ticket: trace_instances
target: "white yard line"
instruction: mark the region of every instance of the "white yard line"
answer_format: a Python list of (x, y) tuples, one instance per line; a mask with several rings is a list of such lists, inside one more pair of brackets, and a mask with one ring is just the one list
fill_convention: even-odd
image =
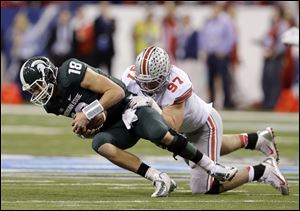
[[(27, 201), (1, 201), (1, 203), (5, 203), (9, 204), (14, 203), (21, 203), (19, 204), (28, 203), (39, 203), (60, 204), (74, 204), (72, 203), (79, 204), (88, 204), (92, 205), (92, 204), (113, 203), (153, 203), (154, 201), (152, 200), (129, 200), (131, 201), (126, 200), (122, 200), (116, 201), (118, 200), (108, 201), (61, 201), (57, 201), (37, 200), (29, 200)], [(179, 200), (177, 199), (173, 201), (169, 200), (168, 201), (168, 202), (177, 203), (242, 203), (240, 202), (247, 203), (299, 203), (299, 201), (289, 200), (290, 201), (270, 200)], [(155, 204), (156, 203), (166, 203), (166, 200), (155, 200)]]
[(33, 105), (26, 105), (28, 104), (21, 105), (17, 105), (1, 104), (1, 114), (7, 114), (22, 115), (26, 114), (31, 115), (49, 115), (51, 114), (46, 114), (45, 110), (41, 107)]
[[(27, 134), (46, 135), (53, 135), (64, 134), (68, 133), (65, 128), (59, 127), (42, 127), (38, 126), (22, 125), (1, 125), (1, 134)], [(69, 133), (71, 133), (70, 131)]]
[[(11, 180), (1, 179), (1, 183), (54, 183), (56, 181), (52, 180)], [(38, 185), (40, 184), (35, 184)], [(15, 184), (17, 185), (19, 184)]]

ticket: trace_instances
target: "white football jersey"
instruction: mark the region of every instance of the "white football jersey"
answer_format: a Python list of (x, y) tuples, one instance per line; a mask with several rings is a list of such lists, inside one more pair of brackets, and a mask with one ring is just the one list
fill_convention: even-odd
[[(171, 67), (171, 72), (170, 76), (168, 80), (168, 85), (165, 91), (159, 93), (153, 97), (156, 102), (162, 109), (167, 106), (181, 103), (185, 101), (184, 116), (183, 124), (179, 130), (179, 132), (186, 133), (190, 133), (198, 129), (204, 125), (208, 117), (211, 112), (212, 108), (212, 103), (208, 103), (204, 102), (201, 98), (194, 93), (192, 88), (192, 84), (187, 74), (183, 70), (173, 65)], [(134, 76), (135, 66), (133, 65), (126, 69), (122, 76), (122, 80), (125, 84), (128, 90), (133, 93), (139, 95), (144, 95), (141, 90), (139, 86), (136, 82)]]

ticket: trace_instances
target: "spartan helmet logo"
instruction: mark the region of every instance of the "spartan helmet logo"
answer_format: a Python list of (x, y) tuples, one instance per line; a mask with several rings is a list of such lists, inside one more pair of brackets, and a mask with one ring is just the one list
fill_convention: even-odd
[(27, 60), (23, 65), (20, 72), (20, 78), (23, 86), (22, 87), (23, 91), (29, 91), (32, 95), (31, 100), (34, 104), (41, 105), (45, 105), (50, 99), (53, 93), (55, 81), (56, 81), (57, 68), (50, 62), (48, 58), (44, 57), (34, 57)]
[[(45, 78), (45, 69), (47, 64), (43, 61), (41, 60), (37, 60), (33, 62), (32, 61), (31, 67), (32, 67), (42, 73), (42, 77)], [(35, 67), (36, 65), (36, 68), (33, 67)]]

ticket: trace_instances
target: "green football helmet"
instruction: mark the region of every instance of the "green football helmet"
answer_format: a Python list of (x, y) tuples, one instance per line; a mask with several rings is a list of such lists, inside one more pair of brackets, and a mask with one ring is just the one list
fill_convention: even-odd
[(37, 57), (33, 57), (29, 59), (25, 62), (21, 68), (20, 73), (20, 78), (22, 85), (22, 90), (30, 92), (32, 96), (30, 101), (35, 104), (42, 106), (46, 105), (52, 96), (54, 90), (54, 86), (56, 82), (57, 72), (58, 68), (54, 66), (54, 65), (48, 58), (39, 56)]

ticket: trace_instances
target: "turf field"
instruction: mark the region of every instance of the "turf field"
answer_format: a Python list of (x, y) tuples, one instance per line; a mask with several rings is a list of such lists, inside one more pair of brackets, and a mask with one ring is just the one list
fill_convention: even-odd
[[(178, 189), (167, 198), (150, 198), (153, 188), (150, 182), (132, 173), (121, 170), (102, 158), (98, 161), (89, 141), (84, 141), (72, 134), (69, 119), (52, 115), (46, 115), (40, 110), (33, 106), (13, 107), (1, 106), (1, 210), (14, 209), (103, 209), (107, 210), (114, 209), (250, 209), (258, 210), (273, 209), (287, 210), (292, 209), (299, 209), (299, 114), (280, 114), (264, 112), (221, 112), (225, 133), (250, 132), (270, 126), (274, 128), (276, 135), (276, 141), (281, 157), (280, 168), (288, 179), (290, 186), (290, 196), (282, 196), (274, 189), (270, 185), (258, 183), (247, 184), (232, 191), (218, 195), (191, 195), (189, 187), (188, 169), (181, 160), (173, 161), (172, 155), (168, 152), (156, 147), (147, 141), (142, 140), (129, 151), (139, 155), (147, 163), (168, 172), (177, 182)], [(240, 150), (222, 158), (223, 164), (238, 165), (255, 164), (265, 158), (260, 153), (255, 151)]]
[(298, 184), (290, 184), (290, 190), (291, 192), (289, 196), (281, 196), (275, 190), (264, 184), (259, 184), (253, 183), (221, 195), (191, 195), (186, 179), (179, 175), (170, 174), (178, 182), (178, 189), (167, 198), (150, 198), (153, 190), (148, 181), (143, 180), (131, 174), (110, 174), (109, 178), (107, 174), (91, 174), (85, 175), (79, 174), (45, 173), (47, 174), (35, 173), (19, 173), (19, 177), (13, 175), (2, 177), (1, 204), (1, 209), (50, 209), (54, 210), (61, 209), (101, 209), (105, 210), (116, 209), (180, 209), (184, 210), (189, 209), (234, 209), (238, 210), (245, 209), (262, 210), (277, 209), (282, 210), (295, 209), (299, 208)]

